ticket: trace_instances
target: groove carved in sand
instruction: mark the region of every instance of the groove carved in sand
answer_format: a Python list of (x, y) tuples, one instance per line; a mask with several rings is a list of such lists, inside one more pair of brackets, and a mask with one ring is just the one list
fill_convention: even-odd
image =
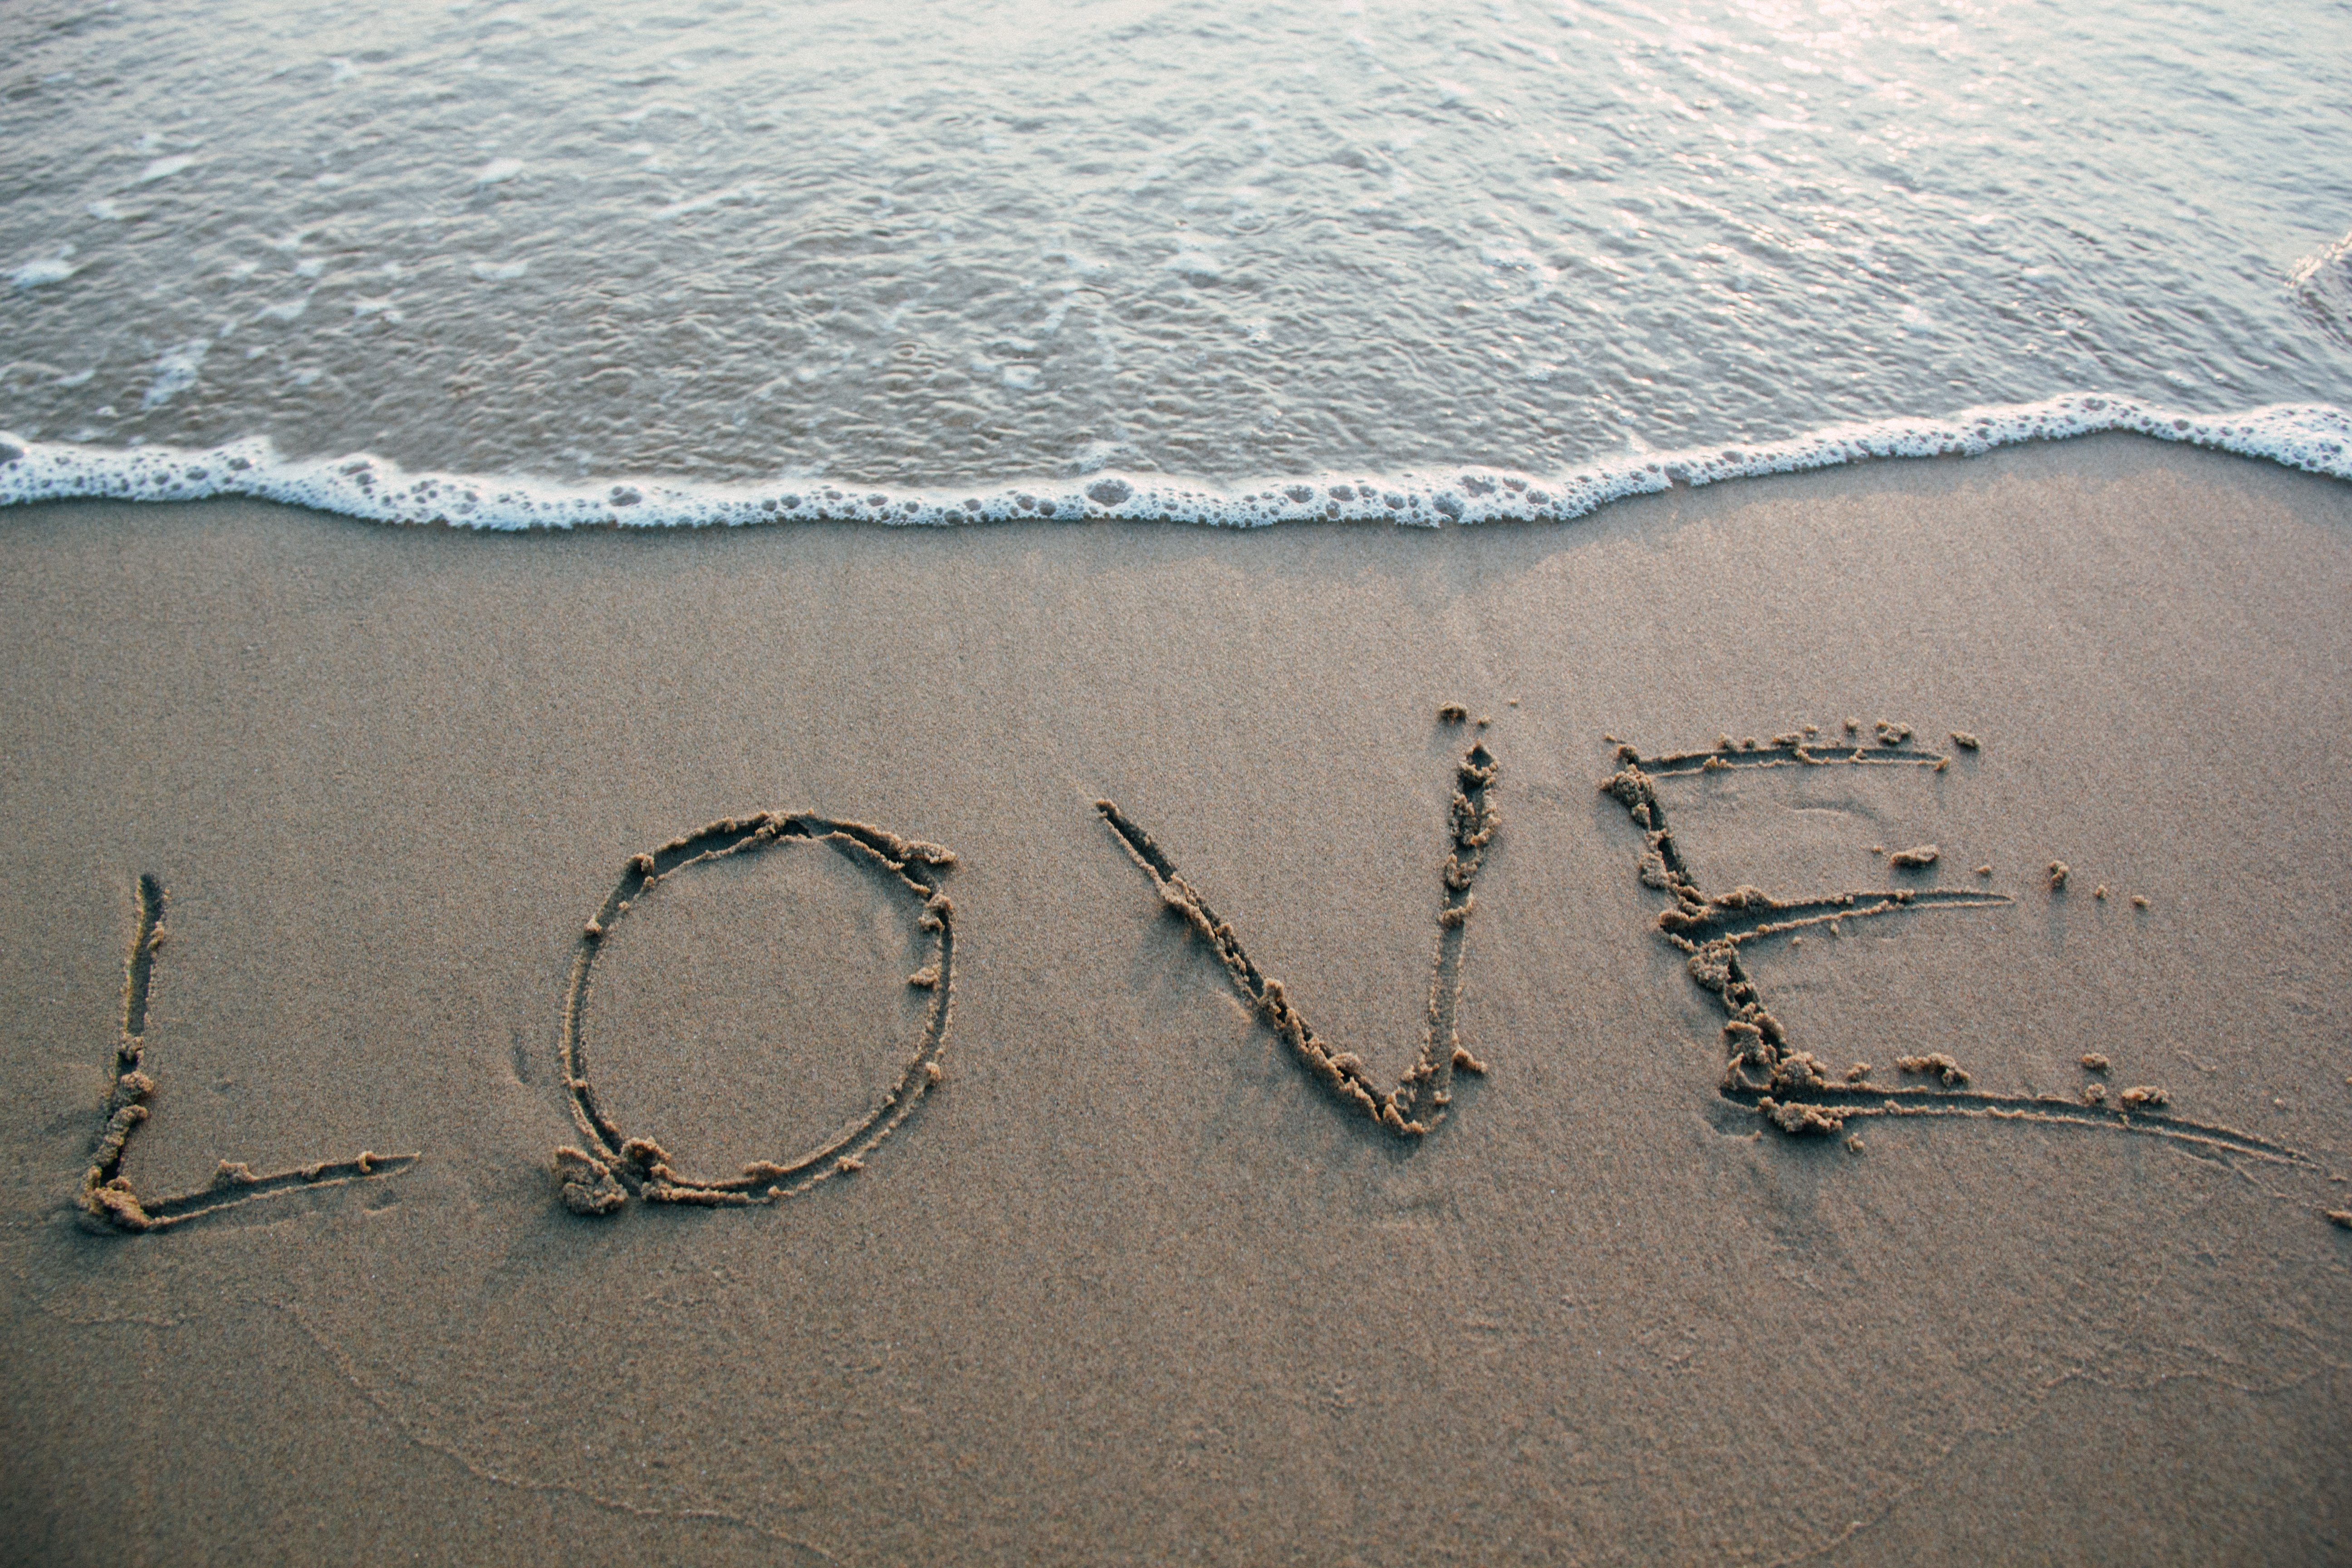
[(253, 1201), (302, 1190), (336, 1185), (394, 1174), (417, 1163), (420, 1154), (380, 1155), (365, 1151), (352, 1158), (257, 1174), (247, 1164), (222, 1160), (206, 1186), (160, 1198), (142, 1199), (120, 1171), (132, 1135), (147, 1121), (157, 1081), (144, 1070), (146, 1018), (156, 953), (166, 942), (166, 891), (157, 878), (142, 874), (138, 880), (139, 916), (126, 966), (124, 1016), (115, 1055), (115, 1079), (105, 1108), (106, 1117), (83, 1180), (80, 1205), (86, 1221), (96, 1227), (139, 1233), (166, 1229)]
[[(1857, 920), (1884, 919), (1934, 910), (2008, 906), (2011, 898), (1986, 890), (1856, 889), (1823, 897), (1785, 900), (1748, 886), (1710, 895), (1698, 886), (1675, 841), (1658, 787), (1668, 781), (1733, 770), (1854, 765), (1945, 771), (1948, 756), (1906, 747), (1911, 729), (1881, 721), (1874, 742), (1828, 744), (1801, 733), (1735, 745), (1726, 738), (1715, 749), (1645, 758), (1631, 744), (1617, 749), (1619, 770), (1600, 787), (1623, 805), (1643, 841), (1637, 871), (1643, 885), (1666, 892), (1673, 901), (1655, 919), (1660, 936), (1685, 954), (1689, 974), (1721, 1005), (1728, 1061), (1718, 1092), (1792, 1135), (1835, 1134), (1855, 1118), (1974, 1117), (2101, 1128), (2168, 1139), (2288, 1163), (2308, 1163), (2297, 1152), (2252, 1134), (2148, 1110), (2140, 1102), (2118, 1106), (1969, 1090), (1967, 1072), (1947, 1054), (1927, 1052), (1897, 1058), (1898, 1068), (1940, 1081), (1923, 1087), (1877, 1085), (1832, 1069), (1795, 1044), (1768, 1006), (1742, 949), (1759, 940)], [(1898, 866), (1932, 863), (1932, 846), (1895, 858)], [(1978, 750), (1976, 736), (1955, 734), (1963, 750)]]
[[(829, 1177), (858, 1171), (872, 1150), (904, 1123), (940, 1080), (952, 1001), (954, 938), (952, 905), (934, 878), (956, 863), (953, 852), (862, 824), (799, 814), (761, 813), (747, 818), (722, 820), (631, 859), (616, 886), (584, 928), (562, 1016), (562, 1059), (568, 1101), (583, 1144), (558, 1149), (554, 1163), (564, 1205), (578, 1215), (608, 1215), (621, 1208), (632, 1193), (647, 1202), (714, 1206), (772, 1204), (805, 1192)], [(752, 1162), (732, 1177), (706, 1178), (686, 1173), (652, 1139), (627, 1135), (604, 1110), (590, 1081), (584, 1030), (594, 963), (612, 929), (666, 879), (725, 859), (755, 855), (785, 842), (829, 845), (876, 872), (917, 906), (917, 927), (933, 939), (930, 959), (908, 982), (931, 996), (926, 1021), (912, 1052), (871, 1112), (805, 1151), (782, 1160)]]
[(1436, 951), (1421, 1052), (1393, 1089), (1380, 1090), (1358, 1057), (1318, 1037), (1289, 998), (1281, 981), (1262, 974), (1233, 929), (1181, 876), (1157, 842), (1108, 799), (1095, 803), (1106, 824), (1153, 882), (1164, 903), (1214, 951), (1237, 991), (1339, 1103), (1399, 1138), (1415, 1139), (1430, 1131), (1447, 1113), (1454, 1070), (1483, 1074), (1486, 1068), (1460, 1044), (1456, 1018), (1467, 923), (1475, 908), (1473, 886), (1500, 822), (1490, 795), (1499, 765), (1483, 744), (1474, 744), (1459, 763), (1448, 817), (1452, 846), (1442, 870)]

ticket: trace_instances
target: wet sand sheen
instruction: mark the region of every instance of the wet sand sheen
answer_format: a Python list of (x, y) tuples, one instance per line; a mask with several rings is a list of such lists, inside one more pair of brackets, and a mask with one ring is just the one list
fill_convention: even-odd
[[(373, 527), (254, 505), (37, 508), (1, 529), (7, 829), (20, 847), (0, 922), (9, 1165), (0, 1531), (38, 1561), (269, 1561), (293, 1548), (574, 1563), (666, 1552), (714, 1561), (1439, 1560), (2338, 1557), (2352, 1544), (2342, 1297), (2352, 1259), (2352, 1084), (2339, 1014), (2347, 986), (2352, 489), (2251, 462), (2119, 437), (1648, 497), (1571, 525), (1440, 532), (1291, 526), (1245, 535), (1120, 525), (499, 539)], [(651, 1070), (669, 1042), (826, 1039), (838, 1005), (809, 976), (620, 1008), (574, 1079), (567, 987), (646, 876), (773, 828), (778, 855), (871, 832), (878, 963), (909, 953), (910, 996), (874, 1005), (872, 1104), (896, 1131), (783, 1202), (564, 1204), (553, 1152), (571, 1144), (634, 1199), (665, 1178), (584, 1142), (566, 1082)], [(118, 1173), (141, 1194), (205, 1192), (222, 1161), (272, 1173), (396, 1149), (414, 1164), (273, 1189), (151, 1236), (91, 1234), (76, 1222), (93, 1148), (128, 1072), (149, 1081)], [(643, 1116), (750, 1130), (751, 1065), (664, 1086)], [(699, 915), (707, 963), (816, 963), (806, 942)], [(1976, 1094), (1986, 1115), (1855, 1115)], [(2243, 1141), (2137, 1136), (2165, 1118)]]

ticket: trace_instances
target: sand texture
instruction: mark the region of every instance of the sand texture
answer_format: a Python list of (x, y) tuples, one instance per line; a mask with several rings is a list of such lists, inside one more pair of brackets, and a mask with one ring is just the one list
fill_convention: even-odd
[(12, 845), (0, 906), (0, 1556), (20, 1563), (1288, 1563), (2347, 1561), (2351, 1542), (2352, 1212), (2352, 487), (2123, 437), (1673, 492), (1545, 528), (1031, 526), (491, 537), (358, 524), (258, 505), (56, 505), (0, 515), (0, 831)]

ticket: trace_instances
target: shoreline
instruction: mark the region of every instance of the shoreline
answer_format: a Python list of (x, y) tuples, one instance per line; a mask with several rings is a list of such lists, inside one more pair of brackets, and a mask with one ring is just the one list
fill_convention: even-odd
[[(1433, 531), (1333, 523), (1227, 531), (1118, 523), (498, 533), (383, 527), (250, 501), (41, 503), (0, 517), (1, 759), (15, 896), (0, 902), (5, 1058), (0, 1531), (42, 1561), (254, 1561), (321, 1546), (552, 1563), (682, 1550), (707, 1561), (1979, 1561), (1989, 1555), (2327, 1558), (2352, 1547), (2348, 1194), (2352, 1194), (2352, 895), (2339, 871), (2352, 810), (2352, 488), (2254, 460), (2110, 435), (1937, 464), (1865, 464), (1627, 499), (1576, 521)], [(1677, 900), (1612, 777), (1620, 746), (1730, 760), (1646, 770), (1694, 889), (1766, 890), (1738, 955), (1788, 1047), (1862, 1085), (2082, 1108), (2160, 1089), (2159, 1116), (2257, 1142), (2229, 1147), (2021, 1116), (1883, 1117), (1791, 1136), (1723, 1084), (1747, 1015), (1658, 926)], [(143, 1237), (90, 1234), (74, 1206), (132, 1022), (152, 1088), (121, 1170), (142, 1195), (204, 1191), (224, 1160), (259, 1174), (333, 1168)], [(1363, 1115), (1262, 998), (1268, 983), (1378, 1089), (1412, 1079), (1438, 1015), (1472, 1058), (1423, 1136)], [(714, 1181), (813, 1148), (856, 1162), (772, 1203), (646, 1202), (657, 1164)], [(601, 1216), (568, 1208), (556, 1152), (595, 1131), (574, 1081), (607, 1118), (652, 1143)], [(1764, 768), (1806, 723), (1864, 761)], [(1470, 821), (1452, 803), (1474, 743), (1497, 767)], [(887, 1141), (827, 1143), (879, 1106)]]
[(2352, 413), (2331, 404), (2274, 405), (2214, 415), (2191, 414), (2110, 395), (2077, 392), (2032, 403), (1969, 408), (1939, 417), (1900, 416), (1832, 424), (1775, 441), (1659, 452), (1644, 448), (1552, 476), (1476, 464), (1437, 471), (1318, 473), (1219, 481), (1129, 470), (892, 489), (862, 479), (808, 477), (698, 484), (637, 475), (583, 481), (415, 471), (363, 452), (287, 460), (259, 437), (202, 449), (152, 446), (122, 450), (29, 441), (0, 430), (0, 508), (66, 500), (260, 500), (383, 523), (520, 531), (829, 523), (929, 527), (1048, 521), (1252, 528), (1282, 523), (1353, 522), (1415, 527), (1572, 521), (1634, 496), (1893, 459), (1981, 456), (2012, 447), (2120, 433), (2269, 461), (2300, 471), (2352, 479)]

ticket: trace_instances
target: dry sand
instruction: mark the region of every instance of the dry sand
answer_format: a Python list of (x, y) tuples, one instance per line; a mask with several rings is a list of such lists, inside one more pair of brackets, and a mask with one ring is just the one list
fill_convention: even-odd
[[(2352, 1234), (2325, 1215), (2351, 1206), (2352, 488), (2250, 462), (2119, 437), (1665, 494), (1568, 526), (1425, 532), (1290, 526), (1248, 534), (1126, 525), (505, 538), (380, 528), (250, 504), (47, 506), (0, 517), (5, 1139), (0, 1554), (14, 1562), (893, 1562), (2322, 1561), (2352, 1554)], [(1836, 1077), (1953, 1095), (1793, 1138), (1723, 1093), (1726, 1008), (1660, 932), (1608, 734), (1652, 757), (1853, 718), (1869, 756), (1948, 755), (1950, 764), (1647, 770), (1695, 886), (1799, 900), (1898, 888), (2004, 896), (1822, 922), (1737, 949), (1777, 1027)], [(1312, 1025), (1384, 1089), (1422, 1055), (1458, 758), (1490, 747), (1499, 821), (1460, 935), (1460, 1040), (1489, 1070), (1454, 1073), (1445, 1120), (1423, 1138), (1385, 1131), (1304, 1067), (1094, 809), (1115, 798)], [(563, 1084), (567, 990), (594, 952), (578, 1044), (607, 1119), (706, 1178), (906, 1120), (844, 1171), (772, 1207), (565, 1209), (552, 1152), (586, 1142)], [(154, 1083), (121, 1172), (142, 1203), (204, 1188), (224, 1158), (268, 1173), (374, 1151), (415, 1164), (254, 1195), (154, 1235), (89, 1234), (74, 1207), (114, 1075), (143, 874), (163, 892), (138, 1068)], [(764, 808), (865, 823), (953, 849), (944, 932), (887, 867), (801, 833), (669, 875), (592, 944), (639, 850)], [(2126, 1089), (2155, 1086), (2169, 1120), (2109, 1115)], [(1965, 1086), (1895, 1066), (1945, 1054)]]

